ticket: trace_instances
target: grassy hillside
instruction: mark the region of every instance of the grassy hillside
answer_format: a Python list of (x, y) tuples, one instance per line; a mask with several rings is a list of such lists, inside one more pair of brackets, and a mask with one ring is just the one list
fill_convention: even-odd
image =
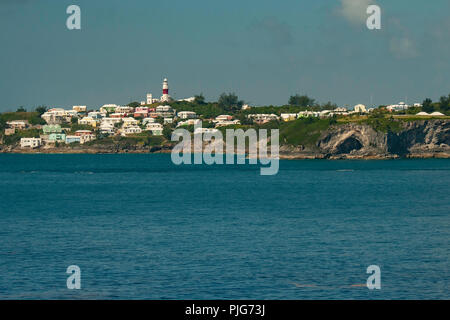
[(38, 112), (8, 112), (6, 113), (0, 114), (0, 121), (4, 120), (4, 122), (16, 120), (28, 120), (30, 124), (34, 125), (39, 124), (45, 124), (45, 121), (41, 118), (40, 117)]
[(335, 123), (334, 119), (325, 119), (308, 118), (304, 119), (299, 119), (295, 121), (281, 123), (280, 128), (280, 144), (296, 145), (314, 146), (320, 135), (324, 131), (328, 129), (331, 125)]

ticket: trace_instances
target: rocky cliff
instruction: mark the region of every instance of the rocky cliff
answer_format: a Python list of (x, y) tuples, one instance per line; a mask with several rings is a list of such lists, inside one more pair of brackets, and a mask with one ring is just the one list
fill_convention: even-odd
[(405, 158), (409, 157), (420, 158), (440, 157), (445, 158), (450, 158), (450, 121), (446, 120), (421, 120), (423, 121), (399, 122), (399, 127), (395, 132), (388, 130), (385, 132), (376, 130), (370, 125), (353, 123), (342, 125), (336, 125), (321, 133), (320, 137), (314, 146), (284, 146), (280, 147), (280, 156), (286, 158), (328, 158), (332, 159), (385, 158)]

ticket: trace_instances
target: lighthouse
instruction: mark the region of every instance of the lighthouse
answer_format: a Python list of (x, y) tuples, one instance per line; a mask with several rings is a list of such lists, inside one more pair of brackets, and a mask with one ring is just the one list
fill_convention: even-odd
[(171, 98), (169, 94), (169, 87), (167, 78), (166, 77), (163, 81), (162, 89), (162, 93), (161, 102), (168, 102), (172, 99)]

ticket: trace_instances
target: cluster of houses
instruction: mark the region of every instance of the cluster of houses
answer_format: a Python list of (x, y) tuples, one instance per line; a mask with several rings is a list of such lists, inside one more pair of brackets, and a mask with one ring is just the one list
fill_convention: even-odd
[(77, 130), (73, 135), (69, 135), (64, 133), (70, 129), (66, 128), (63, 128), (58, 124), (53, 125), (46, 125), (42, 126), (43, 134), (38, 138), (21, 138), (20, 142), (21, 148), (37, 148), (43, 145), (50, 144), (60, 143), (64, 143), (68, 144), (76, 142), (82, 144), (96, 139), (96, 135), (90, 130)]
[(404, 102), (398, 102), (400, 103), (389, 105), (386, 108), (386, 109), (391, 112), (399, 111), (403, 111), (408, 109), (412, 107), (419, 107), (423, 106), (419, 103), (416, 103), (413, 105), (412, 106), (407, 104)]
[[(176, 123), (176, 127), (195, 125), (202, 121), (194, 111), (177, 111), (167, 104), (154, 107), (142, 104), (138, 107), (122, 106), (107, 103), (95, 111), (88, 111), (86, 106), (74, 106), (70, 111), (62, 108), (53, 108), (40, 115), (47, 125), (30, 126), (27, 120), (18, 120), (6, 122), (8, 126), (5, 130), (5, 135), (12, 135), (18, 130), (22, 130), (32, 127), (42, 130), (43, 134), (38, 138), (22, 138), (20, 143), (23, 148), (35, 148), (48, 144), (63, 143), (67, 144), (76, 143), (82, 144), (96, 139), (98, 134), (105, 136), (119, 135), (124, 136), (139, 134), (146, 131), (158, 137), (163, 134), (164, 125)], [(272, 121), (293, 121), (300, 118), (312, 117), (325, 118), (337, 115), (365, 114), (370, 112), (374, 109), (367, 109), (363, 104), (358, 104), (351, 110), (344, 108), (336, 108), (332, 110), (312, 111), (301, 111), (297, 113), (281, 113), (280, 116), (273, 114), (251, 113), (246, 116), (256, 124), (262, 124)], [(206, 119), (214, 124), (214, 128), (196, 128), (194, 133), (216, 132), (219, 127), (241, 124), (233, 115), (220, 115), (213, 119)], [(406, 110), (411, 107), (400, 101), (399, 104), (387, 106), (388, 111)], [(91, 130), (78, 130), (74, 132), (69, 128), (64, 128), (68, 124), (79, 124)], [(422, 112), (417, 115), (437, 116), (443, 114), (426, 114)], [(247, 104), (241, 109), (246, 110), (250, 108)], [(413, 106), (420, 106), (418, 103)]]
[[(39, 138), (22, 138), (20, 143), (22, 148), (37, 148), (43, 145), (59, 143), (71, 144), (72, 143), (78, 143), (83, 144), (90, 141), (95, 140), (98, 134), (105, 136), (116, 135), (125, 136), (139, 134), (145, 131), (151, 132), (152, 135), (159, 136), (163, 134), (164, 125), (177, 122), (177, 127), (185, 125), (193, 125), (197, 124), (201, 121), (196, 113), (192, 111), (182, 111), (178, 112), (169, 105), (163, 105), (155, 107), (144, 106), (134, 107), (111, 104), (105, 104), (97, 111), (88, 111), (86, 106), (75, 106), (70, 110), (66, 110), (62, 108), (51, 108), (41, 115), (47, 124), (39, 127), (43, 133)], [(229, 115), (221, 115), (210, 121), (217, 127), (240, 124), (239, 120), (235, 120), (233, 116)], [(16, 130), (23, 130), (29, 127), (27, 121), (10, 121), (4, 134), (14, 134)], [(78, 130), (72, 133), (71, 128), (65, 128), (64, 125), (75, 123), (92, 128), (89, 130)], [(196, 128), (198, 132), (213, 132), (218, 129)]]
[(365, 106), (360, 104), (355, 106), (353, 112), (345, 108), (336, 108), (332, 110), (312, 111), (301, 111), (297, 113), (281, 113), (280, 116), (273, 114), (251, 114), (247, 115), (248, 118), (253, 120), (254, 123), (259, 124), (263, 124), (275, 120), (280, 121), (293, 121), (300, 118), (314, 117), (319, 118), (323, 118), (332, 117), (336, 115), (342, 115), (342, 116), (354, 114), (363, 114), (371, 111), (372, 110), (367, 110)]

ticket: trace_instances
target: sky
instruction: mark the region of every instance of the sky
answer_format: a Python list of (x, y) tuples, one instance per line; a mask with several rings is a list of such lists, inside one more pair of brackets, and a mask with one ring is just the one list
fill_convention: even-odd
[[(0, 0), (0, 111), (14, 111), (21, 105), (30, 110), (40, 105), (69, 108), (75, 104), (96, 108), (107, 103), (122, 104), (144, 100), (147, 93), (160, 97), (162, 78), (169, 78), (170, 94), (179, 100), (202, 92), (207, 101), (215, 101), (222, 92), (233, 92), (250, 105), (286, 105), (290, 95), (306, 94), (322, 103), (330, 101), (342, 106), (351, 106), (361, 103), (371, 106), (405, 101), (409, 103), (421, 102), (428, 97), (434, 100), (450, 93), (450, 0), (444, 0), (251, 0), (174, 0), (168, 1), (126, 0)], [(366, 26), (366, 9), (371, 3), (381, 7), (381, 30), (369, 30)], [(81, 30), (67, 30), (67, 7), (73, 3), (81, 8)]]

